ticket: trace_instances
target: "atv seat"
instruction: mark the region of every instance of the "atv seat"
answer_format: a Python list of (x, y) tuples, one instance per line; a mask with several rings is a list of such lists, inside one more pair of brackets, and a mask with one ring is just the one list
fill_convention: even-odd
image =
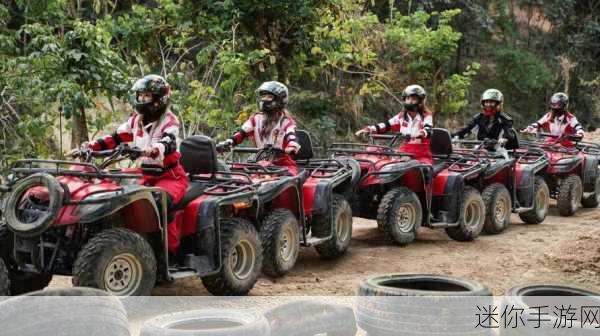
[(434, 163), (432, 167), (433, 168), (432, 171), (433, 176), (436, 176), (447, 167), (446, 163), (444, 162), (436, 162), (438, 163)]
[(178, 209), (183, 209), (191, 202), (202, 195), (207, 188), (206, 183), (197, 181), (191, 181), (188, 186), (188, 187), (184, 196), (180, 202), (177, 206)]
[(430, 148), (431, 152), (434, 157), (443, 157), (448, 158), (453, 153), (451, 136), (448, 130), (440, 128), (433, 128), (432, 133), (430, 139)]
[(294, 155), (294, 161), (307, 161), (313, 158), (314, 156), (312, 142), (310, 134), (304, 130), (296, 130), (296, 136), (298, 144), (301, 146), (297, 154)]
[(211, 138), (203, 135), (197, 135), (186, 138), (180, 145), (181, 163), (184, 169), (189, 175), (206, 174), (214, 174), (217, 170), (217, 155), (215, 143)]

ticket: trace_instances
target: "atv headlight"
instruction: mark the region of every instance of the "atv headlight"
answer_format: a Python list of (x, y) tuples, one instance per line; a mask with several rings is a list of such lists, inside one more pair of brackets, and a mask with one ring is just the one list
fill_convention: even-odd
[(87, 197), (82, 201), (87, 202), (93, 201), (92, 203), (84, 204), (80, 204), (76, 209), (75, 213), (80, 216), (92, 214), (108, 204), (111, 200), (111, 198), (115, 197), (120, 191), (111, 191), (107, 192), (96, 193), (91, 195)]

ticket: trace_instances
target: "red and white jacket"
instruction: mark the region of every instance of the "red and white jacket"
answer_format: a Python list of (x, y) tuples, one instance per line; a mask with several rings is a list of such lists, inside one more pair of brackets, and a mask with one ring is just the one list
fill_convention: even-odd
[[(430, 113), (418, 114), (417, 113), (413, 119), (407, 112), (401, 112), (396, 115), (385, 122), (369, 126), (366, 127), (373, 132), (380, 133), (393, 132), (411, 136), (416, 138), (420, 136), (424, 138), (428, 137), (433, 126), (433, 121)], [(421, 139), (414, 139), (411, 141), (418, 141)]]
[(552, 112), (548, 112), (540, 119), (536, 122), (529, 126), (537, 130), (542, 130), (556, 136), (569, 135), (584, 136), (584, 131), (582, 126), (574, 115), (569, 112), (567, 112), (560, 116), (552, 119)]
[(272, 145), (276, 148), (283, 150), (288, 147), (294, 147), (296, 152), (301, 148), (297, 141), (296, 134), (296, 123), (292, 118), (284, 114), (276, 123), (270, 133), (264, 139), (260, 135), (265, 127), (266, 117), (263, 113), (256, 113), (250, 117), (232, 137), (232, 141), (237, 145), (244, 141), (248, 137), (252, 139), (257, 148), (263, 148), (267, 145)]
[(124, 123), (119, 126), (115, 133), (104, 137), (90, 143), (90, 149), (98, 151), (116, 148), (120, 143), (128, 143), (132, 146), (142, 149), (152, 148), (155, 154), (151, 157), (142, 157), (138, 159), (142, 165), (158, 166), (167, 169), (173, 168), (179, 163), (180, 155), (177, 149), (177, 140), (179, 133), (180, 124), (177, 118), (171, 111), (167, 111), (162, 115), (160, 119), (144, 126), (142, 123), (142, 116), (135, 114)]

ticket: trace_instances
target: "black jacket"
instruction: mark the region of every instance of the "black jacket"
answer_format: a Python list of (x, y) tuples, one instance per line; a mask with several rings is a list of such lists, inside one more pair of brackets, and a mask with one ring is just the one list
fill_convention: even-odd
[(482, 141), (488, 139), (499, 140), (500, 137), (507, 139), (507, 142), (504, 148), (511, 149), (518, 148), (518, 141), (516, 133), (513, 127), (513, 121), (508, 115), (501, 113), (498, 114), (494, 117), (490, 118), (486, 117), (483, 113), (479, 113), (463, 128), (452, 135), (461, 138), (463, 138), (470, 133), (473, 129), (477, 127), (477, 139)]

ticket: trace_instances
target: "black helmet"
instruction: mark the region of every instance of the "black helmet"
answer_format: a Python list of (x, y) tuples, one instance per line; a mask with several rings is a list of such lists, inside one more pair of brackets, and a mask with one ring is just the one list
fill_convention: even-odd
[(558, 93), (553, 94), (550, 100), (550, 108), (554, 111), (563, 112), (566, 110), (568, 103), (569, 99), (567, 95), (565, 93), (561, 92), (556, 92)]
[[(141, 115), (149, 117), (152, 120), (157, 120), (165, 111), (169, 103), (170, 97), (170, 86), (163, 77), (156, 75), (148, 75), (136, 81), (131, 90), (133, 91), (132, 98), (132, 104), (135, 110)], [(152, 99), (149, 101), (140, 101), (138, 95), (143, 92), (152, 93)]]
[[(283, 84), (279, 82), (275, 81), (271, 81), (265, 82), (257, 89), (257, 97), (259, 109), (263, 112), (270, 112), (283, 109), (287, 106), (289, 93), (288, 88)], [(275, 97), (273, 101), (269, 102), (261, 100), (261, 94), (271, 94)]]
[(419, 85), (411, 85), (406, 87), (402, 94), (403, 100), (411, 96), (416, 96), (419, 100), (419, 102), (415, 104), (404, 103), (404, 108), (408, 111), (422, 111), (424, 102), (426, 98), (426, 92), (424, 88)]

